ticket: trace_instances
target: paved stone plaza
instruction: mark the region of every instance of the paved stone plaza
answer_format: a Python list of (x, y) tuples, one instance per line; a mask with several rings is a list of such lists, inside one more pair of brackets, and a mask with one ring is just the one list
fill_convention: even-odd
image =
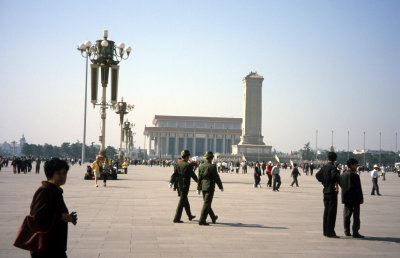
[[(342, 219), (343, 204), (339, 204), (336, 231), (341, 239), (329, 239), (322, 236), (322, 217), (323, 207), (321, 186), (314, 177), (302, 175), (299, 179), (300, 188), (290, 187), (289, 170), (282, 170), (282, 185), (279, 193), (265, 187), (266, 176), (262, 177), (263, 188), (257, 190), (252, 187), (253, 175), (220, 174), (225, 189), (223, 193), (217, 190), (213, 203), (214, 211), (219, 217), (217, 224), (212, 224), (208, 227), (199, 227), (198, 222), (203, 199), (196, 194), (194, 183), (188, 197), (196, 219), (190, 223), (184, 214), (184, 224), (174, 224), (172, 221), (178, 200), (176, 192), (168, 188), (168, 181), (173, 168), (130, 166), (128, 175), (119, 175), (120, 180), (108, 182), (107, 189), (100, 184), (98, 189), (93, 186), (94, 182), (83, 180), (84, 168), (76, 165), (70, 169), (67, 183), (64, 187), (64, 198), (70, 211), (77, 211), (79, 219), (77, 226), (69, 225), (68, 256), (76, 258), (107, 257), (400, 257), (400, 178), (391, 173), (387, 175), (387, 181), (380, 181), (381, 196), (370, 196), (371, 181), (368, 173), (361, 175), (365, 201), (361, 208), (361, 233), (367, 237), (362, 240), (344, 237)], [(32, 173), (13, 175), (9, 166), (0, 172), (0, 258), (29, 257), (28, 252), (13, 247), (12, 243), (23, 218), (28, 212), (33, 194), (45, 177), (43, 172), (39, 175)]]

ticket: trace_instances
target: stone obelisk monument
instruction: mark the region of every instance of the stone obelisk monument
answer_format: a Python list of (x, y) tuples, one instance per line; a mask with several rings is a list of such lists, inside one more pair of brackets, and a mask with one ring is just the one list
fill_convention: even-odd
[(256, 72), (250, 72), (247, 76), (243, 78), (244, 92), (243, 112), (242, 131), (241, 141), (236, 145), (233, 146), (233, 154), (242, 154), (248, 160), (265, 160), (271, 157), (271, 146), (267, 146), (263, 141), (263, 136), (261, 135), (262, 123), (262, 85), (264, 78)]

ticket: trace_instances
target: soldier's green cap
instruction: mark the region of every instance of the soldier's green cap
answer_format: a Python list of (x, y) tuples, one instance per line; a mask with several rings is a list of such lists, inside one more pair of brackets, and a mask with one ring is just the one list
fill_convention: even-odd
[(181, 156), (183, 157), (190, 156), (191, 155), (189, 150), (184, 150), (181, 152)]
[(208, 159), (209, 158), (215, 157), (214, 156), (213, 152), (209, 151), (210, 152), (205, 153), (204, 157)]

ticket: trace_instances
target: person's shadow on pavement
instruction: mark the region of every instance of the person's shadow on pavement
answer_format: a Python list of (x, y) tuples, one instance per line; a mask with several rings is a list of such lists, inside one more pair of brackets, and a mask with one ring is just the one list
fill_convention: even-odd
[(365, 236), (365, 238), (360, 240), (376, 241), (389, 242), (397, 243), (400, 243), (400, 238), (392, 237), (371, 237)]

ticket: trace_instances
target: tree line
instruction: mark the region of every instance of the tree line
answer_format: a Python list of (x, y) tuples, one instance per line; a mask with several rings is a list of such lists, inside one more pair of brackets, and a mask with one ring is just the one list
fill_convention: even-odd
[[(59, 146), (48, 144), (41, 145), (25, 143), (23, 146), (21, 151), (23, 155), (28, 156), (37, 156), (45, 158), (57, 157), (64, 158), (81, 158), (82, 152), (82, 143), (79, 142), (73, 143), (64, 142)], [(86, 159), (95, 159), (99, 152), (99, 147), (92, 143), (90, 146), (86, 145), (85, 151)], [(107, 146), (106, 151), (107, 157), (112, 157), (119, 152), (112, 146)]]
[[(365, 163), (371, 167), (375, 164), (382, 164), (394, 166), (395, 158), (396, 156), (396, 162), (400, 162), (400, 159), (395, 152), (385, 152), (380, 155), (376, 154), (368, 153), (368, 151), (365, 155)], [(323, 151), (316, 156), (314, 151), (310, 148), (310, 144), (308, 141), (300, 151), (301, 156), (303, 160), (311, 161), (316, 159), (319, 160), (326, 160), (328, 150)], [(347, 151), (336, 151), (337, 155), (338, 155), (337, 162), (345, 165), (349, 157), (358, 160), (360, 166), (364, 164), (364, 154), (355, 154), (350, 151), (349, 155)]]

